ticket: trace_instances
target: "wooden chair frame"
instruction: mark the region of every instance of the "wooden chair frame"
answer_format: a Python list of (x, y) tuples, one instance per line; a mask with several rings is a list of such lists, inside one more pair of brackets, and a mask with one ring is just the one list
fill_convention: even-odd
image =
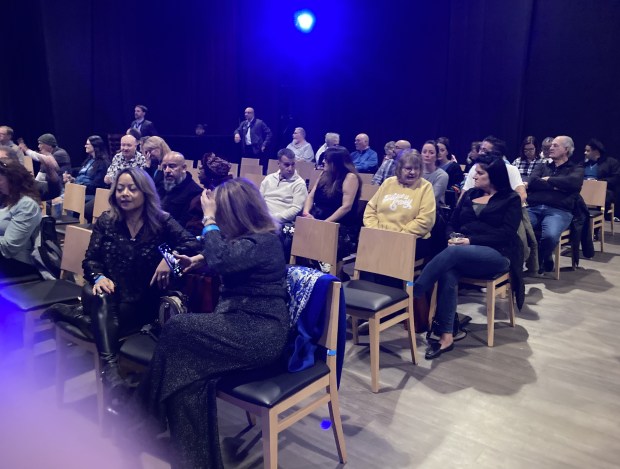
[(339, 224), (310, 218), (301, 217), (297, 217), (295, 223), (295, 232), (293, 238), (290, 261), (291, 264), (296, 264), (297, 257), (301, 257), (329, 264), (331, 264), (330, 273), (335, 276), (338, 268), (337, 253)]
[(94, 224), (104, 211), (106, 211), (110, 208), (109, 201), (110, 189), (102, 188), (97, 188), (94, 201), (92, 223)]
[[(329, 410), (333, 433), (340, 462), (344, 464), (347, 458), (339, 404), (337, 385), (336, 358), (335, 354), (328, 354), (326, 360), (330, 373), (318, 379), (299, 391), (270, 408), (242, 400), (220, 391), (216, 394), (221, 399), (243, 409), (253, 416), (259, 416), (261, 420), (264, 462), (264, 469), (278, 469), (278, 434), (327, 403)], [(329, 317), (321, 339), (319, 343), (329, 350), (336, 350), (337, 346), (339, 305), (341, 282), (333, 282), (328, 293), (326, 305), (329, 309)], [(282, 418), (281, 414), (310, 399), (312, 400)], [(254, 424), (254, 419), (249, 417), (250, 426)]]
[(263, 175), (263, 167), (259, 165), (252, 165), (242, 164), (240, 168), (239, 177), (245, 178), (250, 174), (258, 174)]
[[(415, 258), (416, 236), (411, 234), (388, 231), (363, 227), (360, 232), (357, 254), (355, 263), (353, 280), (358, 280), (362, 271), (402, 279), (404, 288), (407, 293), (407, 298), (376, 312), (353, 308), (347, 305), (347, 314), (351, 316), (352, 326), (353, 344), (359, 344), (359, 322), (363, 320), (369, 323), (370, 356), (371, 374), (371, 389), (375, 394), (379, 389), (379, 370), (380, 332), (402, 322), (406, 323), (412, 362), (418, 364), (415, 331), (413, 296), (413, 281), (416, 262)], [(400, 313), (382, 322), (382, 319), (400, 311)], [(381, 245), (381, 249), (376, 248)]]
[(584, 180), (581, 191), (581, 195), (588, 208), (600, 211), (600, 215), (590, 215), (589, 220), (592, 236), (594, 236), (595, 230), (599, 229), (600, 252), (604, 252), (605, 212), (605, 204), (607, 185), (607, 181), (588, 180)]
[(241, 166), (260, 166), (260, 159), (256, 158), (251, 158), (243, 157), (241, 160)]
[(84, 215), (85, 207), (86, 186), (73, 183), (66, 183), (63, 201), (63, 215), (67, 215), (67, 210), (70, 210), (79, 214), (79, 219), (75, 223), (85, 224), (86, 222)]
[(246, 173), (244, 177), (252, 182), (260, 189), (261, 184), (265, 177), (262, 174)]
[(510, 276), (508, 272), (495, 279), (460, 278), (459, 283), (478, 286), (486, 289), (487, 321), (487, 345), (492, 348), (494, 344), (495, 305), (497, 297), (506, 297), (509, 302), (509, 319), (511, 327), (515, 327), (515, 307), (510, 280)]

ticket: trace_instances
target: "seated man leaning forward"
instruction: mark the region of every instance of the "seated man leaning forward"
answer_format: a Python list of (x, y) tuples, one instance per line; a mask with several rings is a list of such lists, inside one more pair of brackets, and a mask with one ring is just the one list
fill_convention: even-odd
[(285, 148), (278, 151), (278, 170), (274, 173), (267, 175), (261, 184), (260, 191), (265, 201), (270, 214), (281, 223), (285, 224), (294, 222), (295, 218), (301, 211), (308, 194), (305, 182), (297, 173), (295, 169), (295, 155), (292, 150)]
[(580, 193), (584, 176), (584, 168), (568, 161), (574, 150), (573, 140), (567, 136), (558, 136), (553, 141), (550, 151), (551, 162), (538, 165), (531, 173), (528, 188), (528, 213), (534, 229), (541, 228), (541, 236), (539, 244), (539, 273), (553, 270), (552, 253), (559, 241), (562, 232), (568, 228), (572, 220), (573, 209)]

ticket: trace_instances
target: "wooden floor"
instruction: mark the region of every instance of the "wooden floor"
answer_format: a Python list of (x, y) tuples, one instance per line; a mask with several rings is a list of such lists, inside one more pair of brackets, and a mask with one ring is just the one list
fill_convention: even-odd
[[(463, 294), (459, 299), (459, 312), (475, 317), (468, 338), (458, 343), (454, 351), (432, 361), (421, 360), (420, 366), (412, 366), (406, 346), (406, 332), (398, 326), (383, 334), (379, 395), (370, 392), (368, 347), (348, 345), (340, 394), (349, 468), (615, 468), (620, 467), (620, 352), (617, 337), (620, 333), (618, 302), (620, 295), (620, 235), (608, 235), (607, 252), (583, 261), (577, 271), (562, 270), (561, 279), (527, 279), (525, 308), (517, 315), (516, 329), (499, 322), (496, 327), (495, 348), (485, 347), (486, 319), (482, 293)], [(0, 377), (0, 468), (114, 468), (119, 467), (169, 468), (159, 457), (143, 454), (140, 463), (123, 463), (119, 451), (108, 439), (100, 438), (96, 421), (93, 372), (89, 368), (91, 360), (76, 354), (74, 376), (67, 384), (67, 404), (60, 410), (54, 404), (54, 351), (38, 356), (35, 389), (27, 394), (17, 378), (22, 372), (22, 358), (19, 353), (3, 358)], [(321, 429), (321, 422), (329, 416), (326, 409), (289, 428), (279, 439), (280, 468), (339, 468), (332, 432)], [(244, 414), (222, 402), (219, 408), (220, 434), (226, 467), (262, 468), (262, 448), (258, 430), (247, 428)], [(499, 301), (497, 317), (506, 318), (507, 304)], [(425, 347), (420, 337), (417, 342), (422, 355)], [(44, 343), (39, 347), (53, 350), (53, 343)], [(570, 259), (564, 256), (562, 265), (570, 266)]]

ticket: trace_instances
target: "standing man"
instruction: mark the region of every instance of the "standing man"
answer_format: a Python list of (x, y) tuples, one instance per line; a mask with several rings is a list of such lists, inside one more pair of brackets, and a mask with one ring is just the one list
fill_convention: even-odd
[(19, 161), (22, 164), (24, 164), (24, 154), (18, 146), (12, 141), (13, 133), (13, 128), (3, 125), (0, 128), (0, 146), (9, 147), (15, 151)]
[(140, 133), (141, 137), (146, 137), (158, 135), (154, 125), (151, 121), (145, 119), (145, 116), (149, 109), (144, 105), (139, 104), (134, 107), (134, 116), (135, 120), (131, 122), (130, 128), (137, 129)]
[(269, 127), (260, 119), (255, 118), (255, 113), (253, 107), (247, 107), (244, 113), (245, 119), (234, 132), (234, 142), (242, 144), (242, 153), (244, 157), (259, 158), (261, 165), (266, 166), (268, 157), (265, 154), (266, 149), (269, 145), (272, 137), (272, 133)]
[(124, 135), (121, 139), (121, 143), (120, 152), (115, 155), (114, 156), (103, 181), (107, 184), (112, 184), (116, 178), (116, 176), (121, 170), (132, 167), (137, 167), (145, 169), (147, 164), (145, 157), (141, 153), (137, 151), (137, 139), (131, 135)]
[(554, 266), (552, 255), (553, 251), (558, 243), (562, 232), (568, 228), (573, 218), (573, 210), (580, 193), (584, 177), (584, 169), (569, 160), (574, 151), (574, 142), (569, 136), (558, 136), (553, 141), (550, 150), (551, 163), (538, 165), (532, 172), (528, 186), (528, 212), (533, 228), (541, 228), (541, 237), (539, 243), (539, 274), (553, 270)]
[(189, 206), (193, 198), (202, 193), (201, 187), (192, 179), (192, 175), (188, 172), (185, 159), (181, 153), (175, 152), (168, 152), (163, 158), (161, 165), (161, 169), (163, 173), (163, 181), (157, 188), (161, 203), (162, 209), (170, 214), (181, 226), (185, 226), (190, 218)]
[(367, 134), (361, 133), (356, 136), (354, 142), (356, 150), (350, 154), (354, 165), (359, 172), (364, 173), (375, 173), (378, 168), (378, 156), (376, 152), (369, 147), (369, 138)]

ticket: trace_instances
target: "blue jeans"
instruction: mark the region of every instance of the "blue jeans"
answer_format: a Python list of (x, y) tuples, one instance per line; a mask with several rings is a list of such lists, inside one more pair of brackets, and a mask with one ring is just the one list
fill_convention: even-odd
[(459, 278), (464, 276), (478, 278), (487, 278), (508, 270), (510, 263), (508, 259), (491, 247), (474, 245), (467, 245), (463, 246), (449, 246), (432, 259), (415, 282), (414, 287), (414, 297), (420, 297), (433, 288), (434, 283), (438, 281), (437, 306), (435, 320), (438, 324), (437, 333), (452, 333), (454, 320), (456, 312)]
[(541, 237), (539, 243), (539, 266), (544, 267), (544, 262), (550, 260), (553, 252), (560, 239), (561, 233), (569, 227), (573, 217), (571, 212), (545, 205), (527, 207), (528, 212), (532, 226), (535, 230), (541, 230)]

